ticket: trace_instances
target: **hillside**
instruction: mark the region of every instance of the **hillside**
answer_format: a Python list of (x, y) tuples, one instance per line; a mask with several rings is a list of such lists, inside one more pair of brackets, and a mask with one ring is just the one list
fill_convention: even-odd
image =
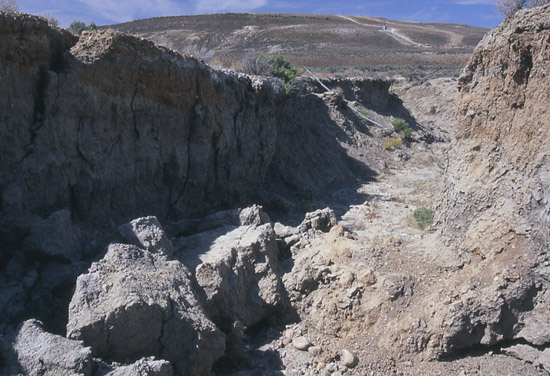
[(238, 69), (242, 61), (251, 55), (283, 53), (296, 65), (306, 65), (320, 71), (335, 73), (345, 71), (357, 74), (392, 71), (405, 74), (426, 69), (434, 71), (451, 69), (454, 73), (464, 66), (474, 47), (489, 29), (465, 25), (437, 23), (418, 23), (359, 16), (287, 14), (231, 14), (204, 15), (151, 18), (106, 27), (146, 38), (181, 52), (190, 52), (213, 64)]

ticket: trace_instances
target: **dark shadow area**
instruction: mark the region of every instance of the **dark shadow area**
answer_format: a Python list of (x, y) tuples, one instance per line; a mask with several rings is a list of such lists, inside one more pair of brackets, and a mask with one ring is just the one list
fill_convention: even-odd
[(491, 352), (497, 354), (503, 354), (503, 349), (517, 345), (527, 345), (539, 351), (544, 351), (548, 347), (543, 345), (541, 346), (534, 345), (521, 338), (516, 339), (506, 339), (492, 346), (477, 344), (467, 348), (456, 350), (450, 354), (442, 356), (439, 360), (443, 362), (451, 362), (463, 359), (481, 357), (486, 355)]
[(276, 316), (270, 316), (253, 326), (244, 333), (244, 339), (240, 345), (241, 349), (235, 349), (234, 345), (230, 344), (226, 354), (216, 362), (213, 370), (215, 375), (224, 375), (239, 371), (250, 372), (257, 374), (284, 375), (284, 368), (281, 355), (278, 351), (270, 349), (265, 350), (261, 350), (262, 346), (277, 340), (285, 329), (285, 325)]

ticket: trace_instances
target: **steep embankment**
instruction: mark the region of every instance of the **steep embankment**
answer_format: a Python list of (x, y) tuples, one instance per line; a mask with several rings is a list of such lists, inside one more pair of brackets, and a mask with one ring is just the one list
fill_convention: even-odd
[[(323, 96), (310, 95), (293, 98), (286, 95), (277, 82), (213, 70), (194, 59), (182, 57), (147, 41), (109, 31), (86, 34), (79, 40), (64, 32), (51, 29), (35, 18), (21, 19), (2, 14), (2, 58), (3, 68), (0, 105), (2, 109), (2, 165), (0, 176), (3, 233), (11, 232), (16, 218), (37, 215), (43, 218), (58, 209), (70, 207), (73, 218), (86, 222), (108, 226), (144, 214), (154, 214), (163, 219), (204, 213), (213, 208), (241, 203), (269, 189), (268, 182), (301, 192), (318, 193), (328, 183), (370, 173), (347, 156), (346, 130), (339, 127), (346, 122), (349, 133), (357, 133), (346, 119), (337, 120), (331, 117), (332, 109)], [(324, 165), (325, 173), (321, 175), (304, 166)], [(387, 87), (373, 82), (372, 90), (387, 92)], [(289, 161), (301, 168), (285, 170)], [(342, 134), (339, 140), (333, 134)]]
[(447, 189), (443, 221), (447, 235), (468, 250), (489, 253), (504, 249), (514, 242), (519, 242), (526, 247), (540, 252), (549, 243), (550, 206), (549, 196), (550, 142), (550, 114), (548, 110), (550, 84), (548, 79), (550, 26), (548, 17), (549, 7), (522, 12), (487, 35), (482, 41), (465, 69), (459, 82), (459, 94), (457, 105), (456, 141), (453, 146), (447, 181)]
[(512, 354), (536, 364), (543, 363), (546, 370), (550, 367), (547, 361), (550, 332), (548, 313), (550, 271), (548, 253), (550, 242), (550, 113), (547, 106), (550, 101), (550, 82), (548, 76), (550, 64), (550, 5), (518, 12), (485, 37), (476, 49), (459, 81), (459, 95), (457, 99), (457, 123), (455, 129), (456, 138), (449, 153), (449, 166), (446, 173), (443, 200), (439, 208), (439, 223), (448, 242), (472, 257), (472, 261), (462, 272), (470, 274), (469, 291), (461, 306), (455, 306), (453, 316), (456, 322), (468, 320), (461, 330), (450, 331), (448, 345), (452, 348), (466, 347), (475, 344), (491, 345), (508, 340), (505, 346), (523, 343), (508, 350)]
[[(2, 69), (0, 77), (0, 160), (0, 254), (3, 282), (0, 314), (10, 323), (31, 315), (64, 327), (67, 300), (76, 278), (87, 266), (87, 262), (102, 252), (120, 224), (142, 215), (155, 215), (163, 223), (253, 202), (266, 204), (272, 210), (292, 210), (318, 196), (330, 186), (371, 176), (384, 167), (381, 130), (367, 127), (348, 107), (348, 103), (340, 93), (317, 94), (307, 89), (294, 96), (286, 94), (278, 81), (216, 70), (192, 58), (186, 58), (146, 40), (110, 31), (88, 32), (77, 38), (62, 30), (51, 28), (40, 18), (2, 13), (0, 17), (0, 58)], [(362, 81), (364, 95), (353, 97), (372, 111), (387, 112), (390, 105), (387, 81)], [(51, 263), (59, 265), (57, 272), (43, 267)]]

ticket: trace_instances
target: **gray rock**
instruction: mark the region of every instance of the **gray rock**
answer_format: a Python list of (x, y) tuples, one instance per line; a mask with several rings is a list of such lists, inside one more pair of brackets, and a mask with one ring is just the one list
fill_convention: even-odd
[(295, 348), (299, 350), (306, 351), (312, 346), (312, 344), (307, 338), (303, 336), (299, 336), (292, 339), (292, 343)]
[(209, 317), (227, 332), (231, 331), (232, 322), (239, 321), (246, 327), (253, 325), (284, 306), (283, 284), (277, 274), (278, 264), (278, 250), (271, 224), (266, 224), (258, 227), (248, 226), (239, 227), (227, 233), (209, 232), (182, 239), (179, 254), (185, 264), (191, 269), (195, 268), (195, 278), (205, 298), (204, 307)]
[(277, 238), (284, 239), (289, 237), (294, 236), (299, 234), (299, 231), (297, 227), (293, 227), (284, 225), (278, 222), (276, 222), (273, 227), (274, 227), (274, 231), (276, 234)]
[(240, 210), (239, 215), (240, 226), (246, 226), (250, 225), (257, 226), (272, 222), (267, 214), (262, 211), (262, 206), (258, 205), (253, 205), (249, 207)]
[(525, 320), (524, 326), (517, 336), (524, 339), (529, 343), (536, 346), (542, 346), (550, 344), (550, 311), (546, 304), (539, 304)]
[(126, 242), (136, 245), (153, 253), (158, 253), (163, 254), (170, 259), (172, 258), (174, 252), (172, 244), (164, 232), (157, 218), (152, 216), (135, 219), (123, 225), (119, 226), (119, 231), (124, 238)]
[(55, 212), (32, 227), (30, 235), (25, 239), (24, 248), (29, 250), (41, 252), (49, 256), (62, 258), (71, 261), (79, 261), (82, 257), (82, 249), (80, 241), (80, 230), (72, 224), (70, 209), (64, 209)]
[(61, 336), (48, 333), (43, 330), (41, 322), (33, 319), (25, 321), (21, 326), (18, 331), (13, 347), (17, 355), (18, 361), (24, 373), (28, 375), (59, 376), (71, 376), (78, 375), (87, 376), (91, 375), (94, 365), (90, 348), (83, 346), (82, 342), (65, 338)]
[(329, 232), (331, 228), (337, 224), (336, 216), (333, 211), (329, 207), (324, 209), (320, 209), (306, 214), (304, 219), (298, 228), (300, 233), (308, 233), (325, 232)]
[(382, 283), (382, 287), (387, 291), (389, 295), (391, 300), (394, 300), (401, 296), (405, 295), (412, 296), (412, 283), (411, 278), (403, 275), (397, 274), (389, 274), (384, 276)]
[(343, 363), (343, 365), (349, 368), (353, 368), (357, 366), (359, 360), (356, 354), (346, 349), (342, 349), (342, 357), (341, 359)]
[(152, 356), (168, 360), (172, 363), (178, 375), (208, 374), (213, 364), (224, 352), (224, 336), (204, 314), (191, 287), (190, 272), (178, 261), (169, 261), (163, 256), (130, 245), (112, 244), (103, 259), (90, 267), (88, 274), (81, 275), (77, 280), (75, 291), (69, 307), (69, 321), (67, 325), (67, 334), (69, 338), (80, 339), (90, 346), (95, 356), (108, 358), (120, 362)]
[(528, 345), (522, 344), (518, 344), (513, 346), (503, 348), (502, 351), (503, 353), (532, 364), (537, 367), (542, 367), (548, 372), (550, 372), (550, 349), (539, 350), (536, 348)]
[(98, 376), (137, 376), (135, 375), (144, 376), (174, 376), (174, 371), (172, 365), (167, 360), (156, 360), (153, 358), (143, 358), (130, 365), (115, 367), (105, 367), (106, 369), (102, 370)]

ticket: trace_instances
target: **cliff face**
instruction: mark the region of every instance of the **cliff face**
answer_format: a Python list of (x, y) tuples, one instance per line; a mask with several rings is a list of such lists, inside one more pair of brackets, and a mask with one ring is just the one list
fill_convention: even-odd
[(485, 256), (498, 250), (523, 248), (542, 252), (550, 243), (550, 113), (547, 108), (550, 101), (550, 5), (522, 11), (488, 34), (478, 46), (460, 78), (456, 108), (457, 114), (456, 139), (450, 152), (441, 220), (448, 237), (454, 244)]
[[(241, 204), (251, 200), (265, 201), (272, 189), (310, 198), (331, 183), (372, 173), (365, 165), (369, 158), (350, 158), (348, 149), (354, 147), (348, 136), (353, 133), (367, 133), (352, 128), (346, 119), (337, 119), (323, 96), (309, 95), (292, 98), (286, 95), (277, 82), (215, 70), (192, 58), (186, 58), (144, 40), (110, 31), (87, 33), (79, 39), (63, 31), (49, 28), (43, 21), (32, 17), (0, 14), (1, 60), (0, 93), (2, 147), (0, 153), (1, 227), (9, 248), (25, 237), (33, 223), (57, 210), (69, 208), (72, 219), (95, 226), (108, 227), (142, 215), (155, 215), (161, 219), (186, 217), (207, 212), (212, 209)], [(294, 166), (299, 167), (290, 174), (287, 169)]]
[[(2, 80), (2, 138), (7, 147), (2, 148), (2, 169), (3, 213), (29, 211), (44, 216), (56, 208), (71, 207), (74, 217), (97, 224), (111, 218), (115, 221), (145, 213), (153, 213), (164, 219), (172, 212), (179, 215), (232, 201), (232, 196), (261, 181), (273, 156), (276, 130), (272, 117), (265, 113), (274, 111), (277, 94), (270, 84), (213, 71), (196, 60), (183, 58), (166, 50), (155, 48), (152, 43), (108, 31), (85, 35), (69, 50), (74, 37), (49, 29), (35, 19), (28, 19), (23, 23), (2, 19), (4, 53), (1, 60), (11, 62)], [(9, 207), (12, 201), (25, 207)], [(29, 33), (24, 27), (34, 29)]]

